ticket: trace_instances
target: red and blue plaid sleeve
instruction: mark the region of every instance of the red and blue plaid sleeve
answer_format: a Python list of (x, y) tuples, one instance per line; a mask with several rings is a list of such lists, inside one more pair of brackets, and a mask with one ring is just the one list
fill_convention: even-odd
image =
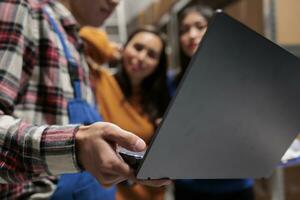
[(0, 183), (15, 183), (38, 178), (42, 176), (51, 175), (56, 175), (65, 172), (74, 172), (78, 171), (75, 155), (75, 145), (74, 138), (77, 126), (33, 126), (28, 124), (22, 120), (11, 116), (15, 108), (15, 103), (24, 90), (32, 74), (34, 65), (36, 61), (36, 54), (38, 50), (36, 46), (38, 41), (38, 31), (34, 28), (38, 22), (32, 18), (30, 9), (27, 0), (6, 0), (0, 2)]

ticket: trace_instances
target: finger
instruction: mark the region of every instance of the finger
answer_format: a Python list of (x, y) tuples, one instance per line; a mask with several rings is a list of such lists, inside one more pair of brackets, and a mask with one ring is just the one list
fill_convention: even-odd
[[(103, 148), (101, 152), (99, 150), (99, 157), (98, 161), (99, 161), (98, 165), (101, 166), (97, 169), (104, 169), (100, 172), (105, 175), (105, 174), (112, 175), (116, 175), (124, 177), (128, 177), (131, 173), (131, 170), (128, 164), (120, 157), (119, 153), (115, 152), (118, 150), (109, 144), (105, 143), (102, 146)], [(103, 142), (106, 142), (104, 139)]]
[(134, 181), (140, 184), (141, 184), (154, 187), (159, 187), (168, 185), (172, 183), (173, 182), (169, 179), (165, 179), (149, 180), (139, 180), (135, 179)]
[(111, 187), (113, 185), (123, 181), (127, 179), (126, 178), (119, 175), (107, 173), (103, 174), (104, 173), (98, 173), (96, 177), (96, 178), (101, 185), (105, 187)]
[(112, 187), (112, 186), (122, 182), (128, 179), (121, 177), (115, 179), (109, 183), (101, 184), (104, 188), (108, 188)]
[(112, 171), (113, 169), (117, 175), (118, 173), (120, 176), (128, 178), (129, 177), (133, 176), (133, 173), (129, 165), (122, 160), (122, 158), (119, 158), (118, 161), (116, 161), (112, 167)]
[(173, 182), (169, 180), (154, 180), (152, 181), (138, 181), (138, 183), (142, 183), (141, 184), (153, 187), (159, 187), (169, 185)]
[(108, 124), (104, 129), (104, 139), (114, 142), (123, 147), (129, 150), (134, 151), (141, 151), (145, 150), (146, 146), (145, 142), (140, 138), (132, 133), (124, 130), (112, 124)]

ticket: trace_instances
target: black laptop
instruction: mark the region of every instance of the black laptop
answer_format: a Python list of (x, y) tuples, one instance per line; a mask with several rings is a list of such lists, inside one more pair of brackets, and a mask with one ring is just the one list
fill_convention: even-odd
[(135, 163), (137, 179), (157, 179), (161, 178), (180, 179), (203, 179), (252, 178), (267, 177), (271, 175), (281, 158), (300, 130), (300, 60), (295, 56), (252, 30), (223, 12), (217, 12), (209, 25), (208, 29), (184, 76), (163, 120), (140, 163)]

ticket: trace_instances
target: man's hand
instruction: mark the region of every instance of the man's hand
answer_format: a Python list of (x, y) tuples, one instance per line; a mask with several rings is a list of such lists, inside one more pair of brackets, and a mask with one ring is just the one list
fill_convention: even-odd
[(110, 123), (99, 122), (93, 124), (89, 126), (81, 126), (76, 134), (76, 140), (77, 160), (85, 169), (96, 177), (101, 184), (105, 185), (109, 185), (116, 184), (123, 181), (134, 177), (133, 171), (122, 159), (116, 151), (116, 146), (117, 144), (129, 150), (134, 151), (143, 151), (146, 147), (145, 142), (137, 136), (129, 132), (122, 129), (117, 126)]

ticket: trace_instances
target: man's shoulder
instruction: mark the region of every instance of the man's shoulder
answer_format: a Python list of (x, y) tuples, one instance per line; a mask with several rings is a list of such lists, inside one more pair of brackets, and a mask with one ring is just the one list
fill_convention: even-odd
[(23, 15), (27, 15), (23, 12), (27, 12), (25, 13), (30, 14), (37, 13), (35, 12), (41, 10), (43, 5), (44, 5), (49, 1), (33, 0), (2, 0), (4, 1), (0, 1), (0, 9), (4, 15), (4, 13), (9, 14), (9, 16), (1, 16), (1, 14), (0, 12), (1, 20), (5, 20), (7, 17), (11, 16), (11, 17), (22, 14)]
[(32, 11), (41, 11), (44, 6), (47, 5), (56, 4), (58, 3), (53, 0), (4, 0), (0, 1), (0, 7), (7, 8), (5, 7), (9, 7), (10, 10), (14, 10), (14, 8), (21, 8), (26, 9)]

